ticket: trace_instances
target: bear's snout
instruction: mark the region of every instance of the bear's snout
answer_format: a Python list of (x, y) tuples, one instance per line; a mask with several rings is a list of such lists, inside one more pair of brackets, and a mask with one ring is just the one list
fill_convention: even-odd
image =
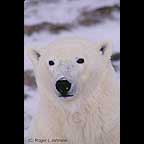
[(70, 91), (71, 87), (71, 83), (67, 80), (63, 79), (65, 80), (61, 79), (57, 81), (56, 84), (56, 90), (61, 94), (60, 97), (69, 97), (73, 95), (69, 95), (68, 92)]

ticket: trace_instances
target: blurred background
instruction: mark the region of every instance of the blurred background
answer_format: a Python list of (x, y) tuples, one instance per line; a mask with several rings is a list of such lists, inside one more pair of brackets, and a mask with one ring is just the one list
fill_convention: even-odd
[(113, 48), (112, 63), (115, 70), (117, 78), (119, 82), (120, 76), (120, 0), (25, 0), (24, 5), (24, 94), (24, 125), (25, 129), (24, 130), (25, 138), (28, 134), (29, 127), (33, 116), (36, 111), (37, 99), (38, 98), (37, 93), (37, 87), (35, 81), (35, 79), (32, 68), (33, 69), (32, 65), (27, 56), (26, 49), (36, 45), (41, 47), (60, 37), (65, 36), (81, 36), (89, 39), (93, 41), (106, 40), (112, 40), (113, 44)]

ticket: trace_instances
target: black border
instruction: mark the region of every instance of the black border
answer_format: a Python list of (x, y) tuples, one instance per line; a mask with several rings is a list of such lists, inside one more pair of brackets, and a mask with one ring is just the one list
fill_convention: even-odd
[(143, 27), (142, 21), (143, 15), (143, 9), (144, 8), (140, 7), (144, 5), (137, 1), (125, 1), (121, 2), (121, 73), (121, 85), (121, 101), (120, 108), (121, 112), (120, 116), (121, 122), (121, 144), (142, 143), (143, 133), (143, 100), (141, 100), (143, 96), (143, 92), (140, 90), (143, 90), (143, 79), (142, 81), (143, 75), (143, 43), (143, 35), (142, 31)]
[(24, 87), (23, 85), (24, 81), (23, 77), (24, 63), (24, 29), (24, 1), (22, 0), (13, 0), (11, 1), (1, 1), (1, 23), (0, 21), (1, 27), (1, 71), (0, 69), (1, 75), (1, 111), (2, 109), (1, 116), (1, 136), (0, 143), (17, 143), (19, 144), (24, 142), (24, 101), (23, 97), (24, 93)]

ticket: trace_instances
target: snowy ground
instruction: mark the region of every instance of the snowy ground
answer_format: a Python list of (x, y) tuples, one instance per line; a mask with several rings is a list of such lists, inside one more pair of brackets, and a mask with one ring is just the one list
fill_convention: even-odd
[[(26, 26), (30, 26), (46, 22), (54, 24), (72, 23), (76, 23), (80, 12), (84, 9), (91, 10), (107, 6), (112, 6), (116, 4), (120, 5), (119, 4), (119, 0), (41, 0), (41, 3), (40, 1), (36, 0), (27, 0), (27, 2), (25, 6), (25, 24)], [(24, 72), (29, 71), (27, 70), (32, 70), (32, 66), (27, 56), (26, 50), (34, 45), (37, 47), (46, 45), (52, 41), (60, 37), (65, 36), (81, 36), (85, 38), (87, 38), (93, 41), (104, 40), (110, 39), (113, 43), (113, 53), (120, 53), (120, 16), (119, 12), (114, 12), (113, 15), (115, 15), (116, 19), (105, 19), (104, 22), (87, 26), (79, 25), (75, 27), (69, 31), (62, 31), (59, 33), (52, 33), (48, 31), (43, 30), (38, 33), (34, 33), (31, 35), (24, 34)], [(36, 88), (32, 88), (31, 85), (27, 79), (26, 85), (25, 83), (24, 85), (24, 89), (26, 97), (25, 98), (25, 116), (24, 114), (25, 120), (25, 136), (26, 138), (31, 119), (36, 110), (36, 107), (38, 98), (37, 94), (37, 90)], [(117, 68), (116, 77), (117, 75), (117, 77), (119, 81), (120, 75), (120, 60), (118, 60), (113, 62), (113, 63)], [(32, 2), (37, 2), (38, 1), (38, 3), (34, 3)]]
[[(46, 22), (59, 23), (70, 23), (74, 21), (78, 16), (81, 10), (84, 9), (96, 9), (101, 7), (114, 5), (119, 3), (119, 0), (40, 0), (47, 3), (44, 4), (37, 0), (27, 0), (25, 7), (25, 17), (27, 17), (25, 20), (25, 24), (31, 25), (33, 24), (40, 23), (44, 21)], [(40, 2), (32, 7), (31, 6), (29, 3), (29, 1), (35, 1)], [(29, 8), (30, 7), (32, 8)]]

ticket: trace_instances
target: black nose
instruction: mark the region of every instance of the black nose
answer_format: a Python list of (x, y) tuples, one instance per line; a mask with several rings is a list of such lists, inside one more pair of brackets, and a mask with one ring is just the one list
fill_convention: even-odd
[(56, 83), (56, 89), (63, 95), (67, 94), (71, 87), (71, 83), (67, 80), (58, 80)]

